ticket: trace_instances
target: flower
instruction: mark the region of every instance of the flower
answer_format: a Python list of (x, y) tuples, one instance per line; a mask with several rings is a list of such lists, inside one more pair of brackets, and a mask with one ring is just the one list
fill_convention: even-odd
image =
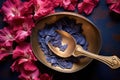
[(13, 43), (14, 39), (15, 40), (14, 36), (11, 31), (8, 27), (4, 27), (4, 28), (0, 30), (0, 47), (11, 47)]
[(27, 73), (26, 75), (26, 73), (22, 73), (19, 75), (19, 79), (22, 80), (42, 80), (39, 78), (40, 74), (39, 70), (35, 70), (35, 71), (31, 73)]
[(12, 54), (12, 48), (7, 48), (1, 47), (0, 50), (0, 63), (2, 61), (7, 57)]
[(83, 2), (80, 2), (78, 5), (78, 12), (81, 13), (83, 12), (88, 15), (91, 13), (92, 13), (93, 9), (95, 8), (99, 1), (100, 0), (83, 0)]
[(22, 43), (16, 47), (14, 51), (13, 52), (13, 59), (15, 59), (15, 61), (11, 66), (12, 71), (15, 71), (20, 72), (19, 79), (22, 80), (51, 80), (51, 78), (48, 74), (44, 75), (41, 75), (41, 73), (37, 67), (35, 63), (36, 59), (37, 60), (34, 56), (32, 52), (31, 47), (29, 43), (24, 43), (26, 42)]
[(20, 44), (13, 50), (13, 59), (15, 59), (20, 58), (25, 60), (26, 61), (36, 61), (37, 60), (35, 56), (34, 57), (31, 47), (32, 46), (28, 43), (24, 42)]
[(21, 73), (22, 74), (27, 73), (28, 74), (29, 73), (30, 74), (39, 69), (37, 67), (35, 64), (36, 59), (37, 60), (33, 54), (31, 48), (30, 44), (25, 42), (23, 43), (22, 43), (16, 47), (14, 51), (13, 52), (13, 59), (15, 59), (15, 61), (11, 66), (12, 71), (16, 71)]
[[(14, 22), (12, 21), (17, 21), (15, 20), (19, 21), (20, 18), (20, 20), (25, 18), (25, 16), (23, 15), (30, 13), (32, 4), (33, 3), (27, 2), (23, 2), (20, 0), (6, 0), (3, 4), (1, 10), (3, 12), (4, 16), (4, 21), (5, 21), (10, 24)], [(28, 11), (29, 9), (30, 11)], [(27, 16), (29, 16), (28, 14)]]
[(54, 4), (53, 6), (54, 2), (53, 4), (51, 0), (33, 0), (34, 4), (34, 9), (35, 7), (34, 14), (35, 12), (34, 17), (35, 21), (36, 20), (42, 17), (51, 13), (54, 13)]
[(40, 78), (42, 80), (52, 80), (52, 77), (51, 77), (46, 73), (42, 74), (41, 73)]
[(61, 5), (65, 8), (63, 9), (74, 11), (77, 4), (77, 0), (64, 0), (62, 1), (63, 5)]
[[(17, 32), (15, 33), (15, 40), (16, 42), (21, 42), (24, 41), (28, 36), (30, 36), (32, 28), (36, 25), (34, 24), (33, 20), (31, 18), (26, 18), (26, 19), (25, 18), (23, 23), (21, 23), (21, 25), (17, 25), (15, 24), (15, 26), (13, 26), (13, 30)], [(14, 24), (13, 25), (14, 25)]]
[(120, 0), (106, 0), (107, 4), (109, 4), (109, 9), (114, 12), (120, 14)]

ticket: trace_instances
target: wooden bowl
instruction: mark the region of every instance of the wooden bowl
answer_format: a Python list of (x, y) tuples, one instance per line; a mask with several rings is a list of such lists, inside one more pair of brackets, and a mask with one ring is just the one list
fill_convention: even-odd
[(44, 28), (46, 23), (49, 24), (55, 23), (55, 22), (61, 18), (66, 17), (70, 18), (71, 19), (75, 19), (76, 21), (76, 23), (82, 23), (83, 34), (82, 32), (82, 34), (86, 37), (86, 41), (87, 40), (89, 45), (88, 46), (88, 51), (98, 54), (100, 50), (101, 46), (101, 36), (99, 31), (93, 23), (89, 20), (81, 15), (75, 13), (69, 12), (57, 12), (59, 13), (55, 13), (44, 17), (36, 23), (36, 24), (35, 28), (33, 28), (31, 37), (31, 41), (32, 49), (34, 53), (34, 54), (41, 63), (42, 63), (46, 66), (54, 70), (65, 73), (72, 73), (80, 70), (87, 66), (87, 65), (93, 60), (87, 57), (83, 58), (82, 58), (76, 63), (74, 63), (72, 68), (70, 69), (63, 69), (59, 67), (52, 66), (51, 63), (47, 62), (47, 61), (43, 52), (40, 47), (40, 44), (38, 42), (38, 31)]

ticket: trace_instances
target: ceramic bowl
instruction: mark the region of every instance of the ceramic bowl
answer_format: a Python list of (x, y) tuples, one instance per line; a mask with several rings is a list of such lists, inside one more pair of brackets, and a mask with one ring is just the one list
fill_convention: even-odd
[(70, 12), (59, 12), (57, 13), (51, 14), (47, 16), (44, 17), (38, 21), (37, 22), (35, 27), (33, 28), (31, 37), (31, 41), (32, 49), (34, 54), (40, 62), (44, 64), (46, 66), (50, 68), (59, 72), (68, 73), (72, 73), (80, 70), (86, 67), (93, 59), (91, 59), (87, 57), (82, 58), (76, 63), (74, 63), (72, 68), (70, 69), (63, 69), (59, 67), (52, 66), (51, 63), (47, 62), (47, 61), (43, 52), (40, 47), (40, 44), (38, 42), (38, 31), (43, 29), (44, 28), (46, 23), (49, 24), (55, 23), (55, 22), (61, 18), (66, 17), (70, 18), (71, 19), (75, 19), (76, 21), (76, 23), (82, 23), (82, 27), (83, 31), (82, 33), (85, 37), (89, 45), (88, 46), (88, 51), (92, 52), (96, 54), (98, 54), (100, 50), (101, 46), (101, 36), (99, 31), (95, 25), (89, 20), (83, 16), (82, 15)]

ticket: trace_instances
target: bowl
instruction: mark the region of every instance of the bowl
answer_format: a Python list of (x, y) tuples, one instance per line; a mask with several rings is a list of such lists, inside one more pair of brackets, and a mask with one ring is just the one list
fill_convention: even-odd
[(38, 34), (39, 30), (42, 30), (45, 26), (46, 23), (49, 24), (55, 23), (58, 20), (64, 17), (67, 17), (71, 19), (75, 19), (76, 21), (76, 23), (82, 23), (82, 27), (83, 31), (82, 33), (85, 37), (89, 45), (88, 46), (88, 51), (92, 52), (96, 54), (98, 54), (101, 48), (101, 36), (100, 32), (95, 25), (96, 24), (94, 24), (89, 20), (83, 16), (79, 14), (70, 12), (56, 12), (58, 13), (51, 14), (42, 18), (38, 21), (36, 22), (36, 26), (33, 28), (31, 38), (31, 43), (33, 52), (37, 59), (46, 66), (50, 68), (59, 72), (67, 73), (71, 73), (76, 72), (86, 67), (93, 59), (87, 58), (89, 57), (80, 58), (78, 62), (73, 64), (73, 67), (70, 69), (63, 69), (59, 67), (52, 66), (51, 63), (47, 62), (47, 61), (43, 52), (40, 47), (40, 44), (38, 42)]

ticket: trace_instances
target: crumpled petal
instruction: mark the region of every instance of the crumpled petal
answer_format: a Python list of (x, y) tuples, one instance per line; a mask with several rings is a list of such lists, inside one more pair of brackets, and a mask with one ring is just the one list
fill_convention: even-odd
[(33, 54), (31, 47), (32, 46), (28, 43), (22, 42), (24, 43), (22, 43), (16, 47), (14, 51), (13, 52), (13, 59), (20, 58), (22, 57), (23, 58), (30, 60), (36, 61), (37, 60), (35, 56)]
[(106, 3), (109, 4), (109, 9), (114, 12), (120, 14), (120, 0), (106, 0)]
[(54, 4), (53, 6), (54, 2), (53, 4), (51, 0), (34, 0), (34, 4), (35, 10), (34, 19), (37, 20), (37, 19), (42, 17), (48, 14), (53, 13), (54, 13)]
[(40, 79), (43, 80), (52, 80), (52, 77), (50, 76), (46, 73), (45, 73), (41, 75), (40, 74)]
[(14, 40), (14, 35), (12, 34), (10, 29), (7, 27), (2, 28), (4, 29), (0, 29), (0, 47), (11, 47), (13, 43), (13, 42), (15, 39)]
[(3, 4), (1, 10), (4, 15), (4, 21), (7, 21), (5, 22), (12, 24), (10, 23), (14, 23), (12, 22), (16, 20), (18, 21), (25, 18), (27, 16), (25, 15), (30, 16), (31, 16), (32, 10), (33, 10), (32, 6), (32, 2), (23, 2), (20, 0), (6, 0)]
[(28, 61), (27, 59), (22, 58), (15, 60), (15, 61), (11, 66), (12, 71), (15, 72), (13, 71), (20, 72), (25, 72), (23, 73), (28, 72), (35, 72), (33, 71), (37, 70), (37, 66), (35, 65), (34, 61)]
[(5, 60), (5, 58), (12, 54), (12, 48), (7, 48), (1, 47), (0, 50), (0, 62), (4, 60)]
[(19, 75), (19, 79), (22, 80), (42, 80), (39, 78), (40, 74), (39, 70), (37, 70), (33, 72), (28, 74), (22, 73)]
[(35, 25), (32, 19), (30, 18), (26, 18), (23, 23), (22, 23), (19, 25), (15, 24), (15, 26), (13, 23), (14, 27), (13, 25), (13, 30), (16, 31), (15, 36), (15, 41), (19, 43), (20, 42), (24, 41), (29, 35), (30, 37), (31, 31), (32, 29)]
[(17, 43), (18, 41), (18, 43), (24, 41), (31, 33), (32, 32), (28, 32), (23, 30), (18, 30), (20, 31), (17, 31), (15, 39)]
[(21, 30), (30, 31), (35, 25), (34, 20), (33, 22), (32, 16), (28, 16), (30, 17), (27, 17), (23, 19), (19, 19), (19, 21), (15, 20), (14, 19), (12, 24), (11, 22), (11, 25), (13, 29), (13, 31), (16, 31)]
[(110, 7), (109, 7), (111, 11), (113, 11), (119, 14), (120, 14), (120, 2), (118, 2), (118, 3), (110, 5)]
[(92, 13), (93, 9), (95, 8), (99, 1), (100, 0), (83, 0), (83, 2), (79, 3), (78, 4), (78, 11), (79, 13), (83, 13), (83, 12), (88, 15)]
[(119, 0), (106, 0), (106, 3), (109, 4), (113, 4), (119, 2)]

